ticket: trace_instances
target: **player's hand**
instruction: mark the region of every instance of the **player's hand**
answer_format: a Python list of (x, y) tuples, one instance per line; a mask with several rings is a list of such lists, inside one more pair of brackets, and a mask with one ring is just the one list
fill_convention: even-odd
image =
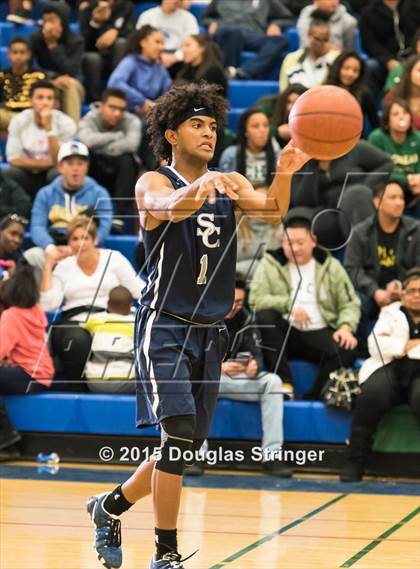
[(237, 200), (239, 196), (236, 190), (240, 189), (237, 183), (230, 179), (228, 175), (217, 172), (208, 172), (200, 178), (200, 184), (196, 196), (196, 201), (204, 200), (208, 198), (210, 204), (215, 204), (217, 199), (217, 192), (226, 196), (233, 200)]
[(357, 340), (350, 330), (345, 327), (341, 327), (333, 333), (333, 338), (340, 346), (345, 349), (355, 349), (357, 345)]
[(310, 156), (295, 146), (291, 140), (284, 148), (281, 153), (277, 165), (277, 173), (283, 173), (292, 174), (301, 169), (311, 158)]
[(237, 375), (246, 373), (247, 367), (244, 365), (235, 361), (227, 361), (222, 363), (221, 369), (222, 373), (231, 377), (237, 376)]
[(246, 369), (246, 374), (248, 378), (253, 379), (256, 377), (258, 370), (258, 366), (256, 360), (253, 358), (251, 358)]
[(311, 319), (305, 310), (301, 307), (297, 307), (292, 310), (292, 311), (291, 315), (293, 324), (297, 327), (303, 329), (307, 328), (311, 322)]

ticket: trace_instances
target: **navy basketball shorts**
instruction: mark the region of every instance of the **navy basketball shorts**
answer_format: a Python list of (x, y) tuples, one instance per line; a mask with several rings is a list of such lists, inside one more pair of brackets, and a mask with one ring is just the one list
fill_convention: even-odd
[(136, 427), (140, 428), (157, 424), (170, 417), (185, 415), (196, 415), (196, 429), (194, 438), (206, 438), (217, 401), (221, 369), (221, 363), (228, 348), (228, 333), (223, 322), (207, 326), (193, 325), (173, 317), (142, 306), (137, 312), (135, 328), (135, 349), (137, 409)]

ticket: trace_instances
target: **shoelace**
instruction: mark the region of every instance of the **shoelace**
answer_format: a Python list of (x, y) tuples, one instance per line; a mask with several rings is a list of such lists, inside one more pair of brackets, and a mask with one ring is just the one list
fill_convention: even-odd
[(118, 519), (108, 518), (106, 522), (107, 528), (105, 528), (106, 532), (106, 536), (110, 541), (109, 547), (121, 547), (121, 520)]
[(199, 551), (197, 550), (187, 557), (181, 559), (181, 555), (177, 552), (173, 551), (167, 553), (163, 555), (162, 559), (166, 561), (169, 561), (172, 569), (177, 569), (181, 567), (181, 563), (189, 559), (193, 556)]

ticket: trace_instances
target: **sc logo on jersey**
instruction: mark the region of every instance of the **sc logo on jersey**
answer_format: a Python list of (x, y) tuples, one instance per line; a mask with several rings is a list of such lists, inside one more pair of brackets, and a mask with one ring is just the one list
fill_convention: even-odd
[(214, 214), (207, 213), (203, 213), (198, 215), (197, 222), (200, 227), (197, 228), (197, 236), (201, 237), (205, 246), (209, 248), (216, 248), (220, 246), (220, 241), (218, 238), (215, 242), (210, 242), (209, 239), (213, 234), (220, 235), (221, 229), (220, 227), (214, 224)]

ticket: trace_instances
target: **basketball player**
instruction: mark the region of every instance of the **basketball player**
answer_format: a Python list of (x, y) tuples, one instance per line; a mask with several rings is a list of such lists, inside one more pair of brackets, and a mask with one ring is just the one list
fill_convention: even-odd
[(136, 502), (151, 492), (153, 496), (156, 552), (150, 563), (149, 569), (184, 569), (177, 547), (177, 523), (186, 451), (198, 451), (206, 437), (217, 400), (221, 363), (227, 348), (227, 334), (223, 319), (232, 308), (234, 296), (236, 253), (235, 208), (252, 218), (276, 224), (281, 221), (288, 209), (292, 176), (310, 157), (288, 144), (278, 161), (276, 174), (268, 190), (258, 191), (240, 174), (211, 172), (206, 168), (215, 151), (217, 129), (223, 126), (228, 102), (218, 94), (218, 87), (204, 84), (173, 87), (159, 99), (150, 114), (148, 128), (154, 153), (159, 161), (167, 160), (171, 165), (143, 175), (136, 185), (136, 195), (146, 252), (148, 281), (143, 293), (136, 321), (135, 355), (138, 375), (137, 390), (137, 427), (160, 424), (162, 445), (156, 455), (142, 463), (131, 477), (112, 492), (92, 497), (88, 502), (87, 509), (96, 528), (96, 549), (100, 561), (108, 568), (119, 568), (122, 562), (120, 523), (118, 517)]

